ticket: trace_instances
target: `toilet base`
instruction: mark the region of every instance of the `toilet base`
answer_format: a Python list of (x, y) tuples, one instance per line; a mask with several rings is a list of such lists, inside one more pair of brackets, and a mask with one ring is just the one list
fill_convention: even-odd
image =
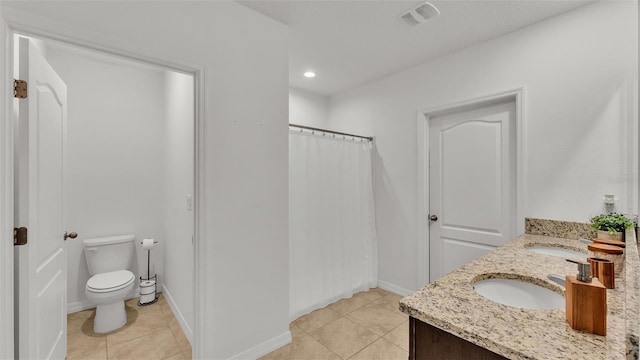
[(93, 328), (95, 333), (106, 333), (118, 329), (126, 324), (127, 318), (125, 308), (124, 300), (122, 300), (114, 303), (97, 305)]

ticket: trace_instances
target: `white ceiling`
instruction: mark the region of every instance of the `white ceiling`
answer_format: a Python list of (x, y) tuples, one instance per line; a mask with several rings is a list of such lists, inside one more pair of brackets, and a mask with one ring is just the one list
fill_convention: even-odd
[[(335, 1), (305, 0), (280, 1), (269, 0), (237, 0), (242, 4), (289, 26), (290, 30), (290, 86), (325, 95), (333, 95), (368, 82), (458, 50), (502, 35), (587, 4), (593, 0), (458, 0), (430, 1), (442, 12), (439, 16), (413, 28), (397, 17), (422, 1), (390, 0), (384, 1), (342, 0)], [(315, 79), (304, 78), (302, 74), (309, 69), (318, 73)]]

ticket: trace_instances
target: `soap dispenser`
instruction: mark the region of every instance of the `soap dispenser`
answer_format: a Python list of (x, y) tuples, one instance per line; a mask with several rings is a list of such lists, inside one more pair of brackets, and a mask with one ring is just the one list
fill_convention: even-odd
[(591, 264), (567, 259), (569, 261), (578, 264), (578, 274), (575, 276), (566, 276), (566, 291), (565, 295), (566, 307), (566, 320), (573, 329), (606, 336), (606, 317), (607, 313), (606, 288), (597, 278), (591, 278)]

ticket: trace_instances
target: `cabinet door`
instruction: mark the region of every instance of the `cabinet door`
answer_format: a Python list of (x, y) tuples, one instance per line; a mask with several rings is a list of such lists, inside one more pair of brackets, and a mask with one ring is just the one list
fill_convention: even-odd
[(410, 316), (409, 328), (409, 360), (437, 359), (460, 360), (503, 360), (507, 358), (492, 352), (486, 349), (432, 326)]

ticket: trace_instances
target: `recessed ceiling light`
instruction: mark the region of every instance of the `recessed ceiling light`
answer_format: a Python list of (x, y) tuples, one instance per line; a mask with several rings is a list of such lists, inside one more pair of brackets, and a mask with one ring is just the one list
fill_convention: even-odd
[(316, 75), (316, 73), (311, 71), (308, 71), (303, 74), (303, 75), (308, 78), (314, 78)]

